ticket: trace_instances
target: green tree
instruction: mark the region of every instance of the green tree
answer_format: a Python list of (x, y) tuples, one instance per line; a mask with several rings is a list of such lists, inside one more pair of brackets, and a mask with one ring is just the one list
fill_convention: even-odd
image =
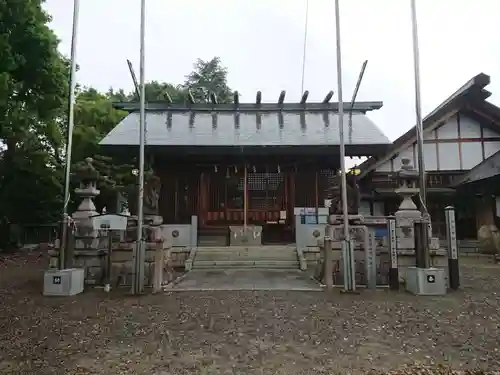
[(0, 0), (0, 143), (2, 147), (0, 155), (0, 218), (4, 222), (31, 223), (52, 219), (53, 207), (60, 198), (61, 186), (61, 175), (53, 145), (57, 150), (62, 141), (60, 129), (61, 115), (65, 109), (69, 68), (68, 61), (58, 51), (58, 41), (56, 36), (48, 26), (49, 16), (42, 10), (42, 0)]
[(210, 60), (206, 61), (199, 59), (194, 63), (194, 69), (190, 74), (186, 76), (186, 80), (183, 86), (184, 88), (190, 90), (193, 96), (197, 102), (202, 102), (207, 101), (210, 93), (215, 93), (216, 96), (219, 103), (232, 103), (233, 99), (233, 93), (227, 83), (227, 69), (223, 66), (219, 57), (215, 57)]
[[(170, 97), (173, 103), (183, 103), (187, 97), (187, 93), (185, 89), (180, 85), (178, 86), (168, 83), (156, 81), (152, 81), (145, 84), (145, 96), (147, 102), (159, 101), (163, 101), (167, 100), (167, 97)], [(135, 92), (128, 94), (128, 97), (121, 101), (129, 101), (138, 102), (139, 98)]]

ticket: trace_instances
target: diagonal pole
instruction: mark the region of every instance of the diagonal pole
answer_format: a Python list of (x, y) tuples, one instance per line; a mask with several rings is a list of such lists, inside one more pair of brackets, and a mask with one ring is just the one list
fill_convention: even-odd
[(308, 26), (309, 10), (309, 0), (306, 0), (305, 22), (304, 31), (303, 55), (302, 66), (301, 88), (301, 95), (304, 94), (305, 71), (306, 67), (306, 63), (307, 43)]
[(420, 192), (423, 205), (426, 207), (426, 200), (427, 196), (426, 191), (426, 182), (423, 146), (423, 127), (421, 111), (420, 75), (420, 65), (419, 48), (418, 33), (416, 9), (416, 0), (411, 0), (411, 9), (413, 48), (414, 70), (415, 100), (416, 128), (417, 136), (418, 162), (420, 185)]
[(70, 261), (66, 243), (67, 245), (68, 229), (69, 224), (68, 217), (68, 207), (70, 199), (70, 183), (72, 155), (72, 147), (74, 124), (74, 108), (75, 100), (76, 78), (76, 71), (77, 65), (76, 61), (77, 39), (79, 15), (80, 1), (78, 0), (74, 0), (73, 13), (72, 38), (71, 49), (71, 63), (69, 83), (68, 110), (68, 122), (65, 158), (65, 174), (64, 197), (62, 221), (63, 221), (60, 247), (59, 262), (59, 268), (63, 269), (68, 267)]

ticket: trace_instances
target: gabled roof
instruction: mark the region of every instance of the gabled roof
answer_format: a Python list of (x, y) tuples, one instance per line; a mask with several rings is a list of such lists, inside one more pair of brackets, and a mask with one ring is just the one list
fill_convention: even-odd
[[(500, 109), (485, 100), (492, 94), (484, 89), (490, 82), (490, 77), (484, 73), (480, 73), (471, 79), (430, 113), (423, 119), (423, 128), (425, 132), (434, 128), (445, 122), (448, 117), (454, 113), (462, 109), (474, 110), (479, 114), (483, 116), (490, 116), (493, 118), (500, 119)], [(358, 178), (362, 178), (393, 157), (400, 151), (411, 145), (417, 140), (416, 127), (414, 126), (404, 134), (393, 142), (387, 153), (378, 158), (372, 157), (368, 159), (359, 166), (360, 173)]]
[[(279, 146), (339, 146), (339, 124), (338, 103), (284, 103), (280, 104), (266, 103), (217, 104), (203, 103), (187, 105), (177, 105), (165, 103), (148, 103), (146, 114), (146, 145), (160, 147), (256, 147)], [(352, 129), (349, 129), (349, 103), (345, 104), (344, 129), (347, 155), (351, 146), (365, 145), (370, 155), (383, 152), (390, 142), (383, 132), (364, 114), (368, 111), (382, 107), (382, 102), (355, 103), (352, 118)], [(137, 146), (139, 141), (139, 116), (137, 103), (120, 103), (117, 107), (131, 112), (99, 143), (104, 146)]]

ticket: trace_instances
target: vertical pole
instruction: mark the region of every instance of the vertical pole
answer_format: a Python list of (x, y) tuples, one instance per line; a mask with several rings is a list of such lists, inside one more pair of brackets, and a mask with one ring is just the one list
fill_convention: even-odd
[(332, 240), (333, 236), (333, 225), (327, 224), (325, 228), (324, 247), (324, 279), (323, 281), (327, 288), (327, 290), (332, 290), (334, 281), (333, 278)]
[(396, 222), (394, 218), (388, 218), (388, 232), (390, 261), (391, 263), (389, 274), (389, 284), (391, 290), (399, 290), (399, 282), (398, 259), (397, 251), (396, 228)]
[(426, 181), (423, 146), (423, 127), (421, 111), (420, 75), (420, 66), (419, 49), (418, 34), (416, 10), (416, 4), (415, 0), (411, 0), (411, 12), (412, 26), (413, 48), (414, 70), (415, 100), (416, 127), (417, 137), (418, 161), (420, 193), (423, 205), (427, 207)]
[(145, 131), (145, 12), (146, 14), (145, 0), (141, 0), (140, 39), (140, 106), (139, 149), (139, 170), (137, 224), (137, 240), (134, 255), (134, 262), (135, 268), (132, 292), (134, 294), (139, 294), (143, 292), (144, 288), (144, 272), (145, 250), (143, 234), (143, 207), (144, 185), (144, 175)]
[(108, 293), (111, 289), (111, 270), (112, 260), (111, 262), (112, 256), (112, 247), (113, 233), (112, 229), (107, 231), (108, 239), (108, 248), (106, 262), (106, 280), (104, 290)]
[(460, 283), (459, 267), (458, 254), (458, 247), (456, 229), (456, 225), (455, 210), (453, 206), (448, 206), (445, 208), (446, 226), (447, 237), (448, 253), (448, 261), (449, 281), (450, 289), (455, 290), (459, 289)]
[(246, 237), (247, 231), (247, 222), (248, 204), (248, 188), (247, 184), (248, 180), (247, 170), (247, 166), (245, 163), (244, 168), (244, 234)]
[[(352, 264), (354, 260), (353, 247), (352, 249), (350, 238), (347, 193), (346, 168), (345, 163), (345, 151), (344, 128), (344, 114), (342, 88), (342, 69), (341, 46), (340, 23), (340, 13), (339, 0), (335, 0), (336, 39), (336, 57), (337, 67), (338, 99), (339, 111), (338, 109), (339, 119), (340, 163), (341, 173), (341, 188), (342, 200), (343, 222), (344, 235), (343, 242), (343, 256), (347, 263), (347, 267), (344, 272), (353, 268)], [(354, 291), (355, 287), (354, 276), (351, 272), (347, 272), (350, 278), (345, 285), (345, 291)]]
[(77, 65), (76, 61), (77, 41), (80, 0), (74, 0), (72, 36), (71, 53), (71, 65), (69, 86), (70, 88), (68, 100), (68, 122), (66, 146), (65, 175), (64, 202), (63, 206), (62, 229), (59, 256), (59, 268), (62, 269), (68, 266), (67, 252), (66, 246), (67, 242), (69, 221), (68, 220), (68, 206), (70, 198), (70, 177), (72, 157), (72, 147), (74, 124), (74, 109), (75, 99), (76, 77), (76, 71)]
[(428, 230), (427, 229), (427, 223), (421, 220), (419, 221), (415, 221), (414, 226), (415, 255), (416, 267), (419, 268), (427, 268), (425, 257), (425, 252), (427, 237)]

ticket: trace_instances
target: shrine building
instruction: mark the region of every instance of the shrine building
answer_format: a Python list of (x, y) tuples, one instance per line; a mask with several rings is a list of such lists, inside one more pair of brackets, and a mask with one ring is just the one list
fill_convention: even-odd
[[(166, 224), (189, 224), (193, 215), (198, 217), (198, 246), (217, 245), (224, 246), (228, 244), (229, 226), (240, 225), (257, 225), (262, 227), (262, 244), (294, 243), (295, 239), (294, 207), (302, 207), (315, 211), (325, 206), (325, 199), (340, 199), (339, 178), (339, 104), (330, 101), (334, 92), (329, 92), (322, 102), (307, 102), (307, 91), (299, 103), (284, 103), (285, 92), (274, 103), (262, 102), (262, 94), (258, 92), (254, 103), (239, 103), (237, 92), (232, 104), (218, 104), (216, 98), (207, 103), (196, 103), (188, 99), (184, 105), (165, 102), (147, 102), (145, 148), (146, 160), (151, 160), (154, 171), (161, 181), (158, 213)], [(352, 109), (349, 103), (344, 104), (344, 130), (347, 157), (371, 157), (375, 160), (384, 160), (392, 144), (382, 131), (367, 117), (367, 113), (382, 108), (382, 102), (357, 102)], [(101, 147), (138, 154), (139, 136), (139, 103), (117, 103), (114, 107), (130, 112), (100, 143)], [(385, 202), (385, 196), (379, 197), (365, 192), (366, 208)], [(364, 181), (371, 179), (372, 174), (366, 163), (363, 174)], [(351, 191), (356, 191), (355, 178), (349, 178)], [(354, 203), (349, 208), (357, 211), (358, 204)], [(390, 208), (388, 199), (385, 207)]]
[[(491, 93), (484, 88), (490, 84), (490, 77), (482, 73), (471, 79), (424, 118), (423, 122), (424, 134), (424, 164), (427, 175), (427, 206), (432, 219), (434, 235), (444, 239), (446, 235), (444, 208), (450, 204), (456, 208), (458, 237), (465, 247), (465, 240), (476, 240), (479, 229), (484, 226), (498, 226), (500, 222), (500, 191), (498, 183), (500, 178), (500, 108), (487, 101)], [(385, 153), (371, 157), (359, 166), (358, 184), (361, 198), (360, 211), (365, 214), (380, 215), (390, 215), (395, 212), (400, 202), (395, 190), (398, 186), (396, 174), (401, 165), (401, 158), (410, 158), (416, 169), (418, 155), (416, 143), (416, 128), (414, 127), (394, 141)], [(469, 247), (474, 247), (478, 244), (471, 243)]]

